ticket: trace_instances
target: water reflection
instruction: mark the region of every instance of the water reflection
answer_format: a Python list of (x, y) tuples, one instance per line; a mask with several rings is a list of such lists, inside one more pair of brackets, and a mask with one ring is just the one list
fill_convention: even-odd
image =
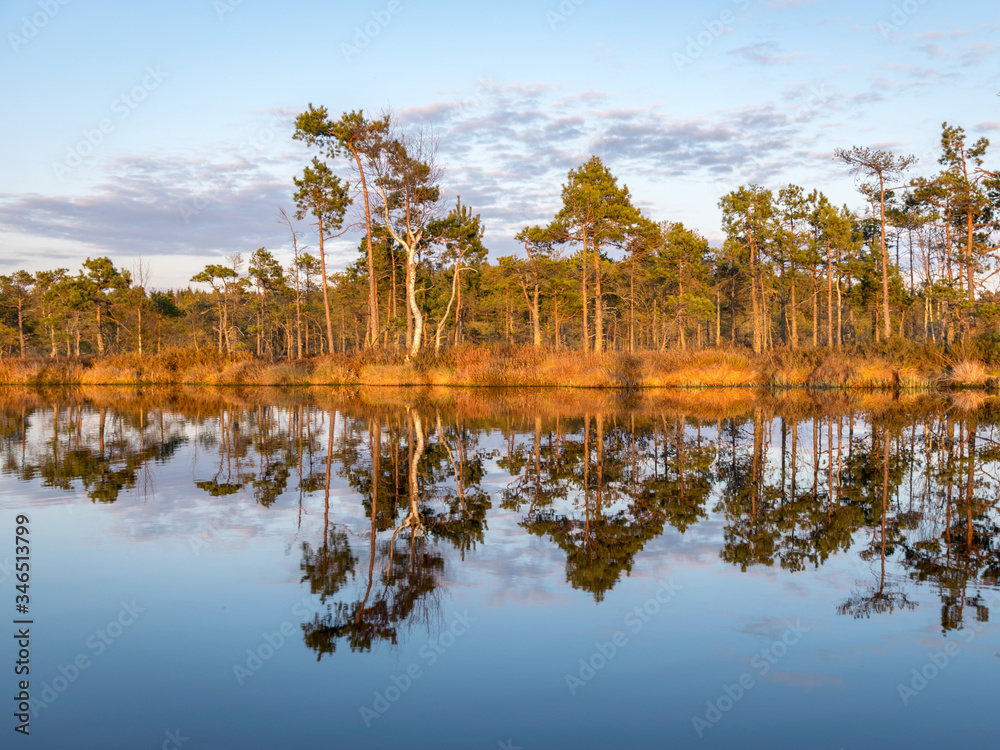
[[(3, 392), (0, 420), (4, 473), (44, 487), (83, 493), (94, 503), (114, 503), (126, 493), (154, 494), (152, 467), (174, 462), (182, 445), (202, 456), (192, 480), (208, 504), (245, 494), (260, 506), (298, 504), (300, 526), (304, 499), (323, 497), (324, 521), (299, 544), (301, 583), (321, 606), (313, 619), (301, 624), (304, 640), (320, 660), (342, 646), (361, 652), (396, 643), (415, 627), (436, 628), (448, 577), (489, 540), (489, 521), (499, 513), (515, 514), (522, 531), (546, 540), (565, 557), (565, 581), (601, 602), (640, 562), (640, 552), (669, 527), (687, 535), (710, 523), (721, 527), (720, 558), (742, 571), (774, 567), (806, 576), (836, 555), (856, 555), (870, 573), (838, 608), (840, 614), (861, 619), (915, 608), (914, 586), (932, 586), (941, 601), (940, 628), (946, 632), (989, 619), (981, 589), (999, 584), (997, 489), (1000, 457), (997, 400), (974, 397), (746, 393), (742, 392), (666, 393), (623, 399), (612, 395), (337, 392), (108, 391), (96, 390)], [(345, 479), (366, 521), (348, 527), (330, 522), (332, 478)], [(507, 477), (501, 486), (483, 484), (499, 470)]]

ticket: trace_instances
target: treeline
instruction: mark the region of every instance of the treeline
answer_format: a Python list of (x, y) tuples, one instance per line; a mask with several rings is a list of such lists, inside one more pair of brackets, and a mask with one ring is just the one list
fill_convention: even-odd
[[(297, 119), (295, 136), (318, 152), (294, 183), (295, 218), (309, 222), (314, 235), (304, 239), (284, 209), (279, 214), (288, 227), (293, 260), (287, 267), (265, 246), (206, 266), (186, 289), (159, 291), (149, 289), (150, 267), (117, 268), (108, 258), (87, 259), (75, 274), (64, 268), (0, 277), (0, 355), (49, 356), (159, 351), (171, 346), (280, 359), (380, 348), (413, 357), (423, 349), (454, 345), (505, 343), (599, 352), (743, 346), (761, 352), (774, 348), (843, 347), (905, 338), (950, 347), (974, 343), (992, 351), (1000, 310), (995, 281), (1000, 178), (985, 167), (989, 141), (969, 143), (962, 128), (943, 125), (938, 172), (910, 177), (915, 158), (864, 148), (837, 151), (836, 159), (861, 177), (862, 210), (835, 205), (821, 192), (794, 185), (774, 189), (745, 185), (720, 198), (725, 241), (719, 248), (679, 222), (656, 222), (637, 207), (628, 188), (596, 156), (568, 174), (559, 209), (547, 225), (526, 227), (516, 235), (524, 254), (489, 259), (482, 219), (459, 199), (451, 208), (444, 203), (435, 142), (427, 133), (401, 129), (388, 114), (372, 119), (357, 111), (333, 121), (324, 108), (311, 107)], [(329, 242), (347, 234), (361, 237), (357, 262), (335, 273), (327, 265)]]

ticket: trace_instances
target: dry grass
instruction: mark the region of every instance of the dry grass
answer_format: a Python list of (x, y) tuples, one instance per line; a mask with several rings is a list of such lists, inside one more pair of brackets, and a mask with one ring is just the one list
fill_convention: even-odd
[(410, 362), (397, 353), (377, 352), (326, 356), (294, 362), (271, 362), (245, 357), (228, 360), (212, 352), (175, 349), (139, 358), (136, 354), (117, 355), (99, 360), (93, 358), (0, 360), (0, 385), (205, 385), (228, 386), (464, 386), (497, 388), (554, 387), (623, 389), (676, 388), (809, 388), (899, 390), (926, 390), (938, 386), (995, 387), (999, 378), (980, 362), (968, 359), (949, 363), (939, 354), (912, 347), (894, 353), (889, 348), (844, 352), (825, 350), (780, 350), (757, 356), (745, 350), (716, 349), (681, 352), (606, 353), (601, 354), (502, 346), (447, 348), (439, 355), (426, 351)]
[(0, 382), (7, 385), (55, 383), (78, 384), (82, 382), (84, 367), (80, 362), (69, 359), (39, 359), (29, 358), (25, 359), (11, 358), (4, 360), (0, 360)]
[(404, 364), (400, 365), (368, 365), (361, 368), (356, 379), (361, 384), (377, 386), (408, 386), (422, 384), (418, 373), (411, 365)]
[(983, 387), (991, 377), (985, 366), (981, 363), (977, 361), (971, 361), (966, 359), (959, 362), (952, 366), (946, 376), (946, 381), (949, 385), (971, 387)]
[(259, 376), (258, 383), (265, 386), (291, 386), (307, 384), (311, 382), (311, 374), (308, 368), (296, 363), (282, 363), (265, 368)]
[(642, 384), (651, 387), (750, 387), (763, 385), (761, 373), (751, 362), (749, 356), (741, 352), (726, 350), (694, 350), (696, 351), (646, 355)]

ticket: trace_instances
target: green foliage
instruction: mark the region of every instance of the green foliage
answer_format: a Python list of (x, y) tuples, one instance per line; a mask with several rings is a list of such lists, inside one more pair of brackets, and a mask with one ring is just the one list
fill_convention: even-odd
[(347, 184), (332, 172), (327, 164), (314, 157), (311, 166), (304, 169), (302, 178), (294, 178), (294, 184), (298, 189), (294, 196), (297, 209), (296, 218), (300, 220), (311, 215), (317, 222), (320, 232), (332, 232), (342, 228), (347, 209), (352, 203)]
[[(489, 255), (486, 220), (458, 198), (450, 210), (444, 205), (445, 185), (432, 134), (402, 129), (388, 116), (348, 110), (337, 117), (312, 104), (297, 117), (293, 137), (316, 150), (290, 190), (298, 218), (317, 227), (319, 248), (300, 247), (294, 225), (295, 254), (283, 269), (280, 250), (250, 247), (245, 270), (238, 253), (227, 263), (210, 258), (189, 289), (157, 290), (104, 257), (88, 258), (77, 271), (58, 269), (0, 275), (0, 356), (86, 356), (182, 347), (278, 359), (384, 347), (414, 359), (429, 345), (530, 345), (541, 348), (630, 352), (751, 345), (759, 350), (861, 346), (915, 339), (939, 347), (945, 357), (982, 350), (992, 363), (991, 337), (1000, 327), (996, 252), (1000, 230), (1000, 175), (990, 168), (989, 140), (970, 142), (961, 126), (942, 124), (939, 172), (905, 180), (914, 158), (861, 147), (836, 152), (837, 159), (861, 178), (858, 210), (834, 206), (822, 192), (788, 184), (772, 190), (756, 185), (737, 186), (719, 199), (724, 240), (713, 244), (680, 221), (657, 222), (640, 211), (627, 185), (596, 155), (568, 173), (552, 221), (515, 232), (516, 252)], [(359, 256), (344, 267), (327, 268), (329, 240), (353, 232), (359, 234)]]

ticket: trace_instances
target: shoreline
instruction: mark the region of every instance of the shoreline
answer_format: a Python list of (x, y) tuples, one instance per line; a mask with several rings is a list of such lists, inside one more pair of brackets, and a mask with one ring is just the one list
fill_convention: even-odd
[(600, 353), (540, 350), (528, 347), (469, 347), (422, 354), (410, 362), (392, 353), (372, 352), (326, 355), (300, 360), (228, 359), (211, 352), (174, 349), (141, 357), (135, 353), (96, 358), (9, 358), (0, 360), (0, 385), (51, 387), (95, 386), (334, 387), (408, 388), (439, 387), (474, 389), (570, 389), (626, 391), (665, 389), (746, 388), (772, 390), (857, 390), (924, 391), (971, 389), (993, 392), (1000, 390), (1000, 366), (956, 355), (950, 359), (938, 350), (911, 348), (901, 352), (857, 349), (841, 351), (821, 349), (773, 351), (758, 355), (739, 349), (705, 349), (682, 352)]

